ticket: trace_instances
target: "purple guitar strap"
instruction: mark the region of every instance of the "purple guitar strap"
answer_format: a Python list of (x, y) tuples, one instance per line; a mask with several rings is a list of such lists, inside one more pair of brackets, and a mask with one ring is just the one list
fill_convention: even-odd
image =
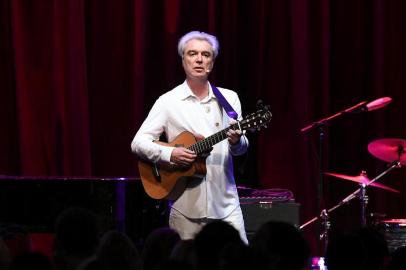
[(233, 120), (237, 120), (238, 116), (238, 115), (232, 107), (221, 93), (213, 84), (210, 84), (214, 94), (218, 100), (218, 101), (223, 108), (226, 112), (229, 117), (235, 119)]

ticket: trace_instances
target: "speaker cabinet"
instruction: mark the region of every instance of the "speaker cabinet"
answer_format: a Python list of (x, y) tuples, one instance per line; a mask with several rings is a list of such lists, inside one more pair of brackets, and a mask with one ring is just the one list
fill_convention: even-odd
[(243, 215), (244, 219), (245, 227), (249, 241), (253, 237), (258, 229), (265, 223), (269, 221), (283, 221), (299, 227), (299, 212), (300, 204), (293, 202), (281, 202), (263, 201), (259, 201), (253, 202), (252, 199), (248, 199), (240, 198), (240, 202)]

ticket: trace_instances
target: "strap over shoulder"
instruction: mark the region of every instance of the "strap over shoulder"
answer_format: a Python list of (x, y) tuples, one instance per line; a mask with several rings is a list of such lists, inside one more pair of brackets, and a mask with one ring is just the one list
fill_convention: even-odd
[(226, 112), (229, 117), (234, 119), (237, 120), (238, 116), (238, 115), (226, 99), (221, 93), (218, 89), (217, 87), (212, 84), (210, 84), (214, 94), (218, 100), (220, 104)]

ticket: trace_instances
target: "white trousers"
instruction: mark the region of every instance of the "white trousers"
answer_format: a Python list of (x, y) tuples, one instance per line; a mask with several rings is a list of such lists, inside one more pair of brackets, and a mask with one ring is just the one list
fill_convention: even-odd
[[(198, 232), (208, 223), (216, 219), (205, 218), (201, 218), (195, 219), (188, 218), (183, 215), (178, 211), (172, 208), (170, 212), (169, 220), (169, 224), (170, 228), (176, 231), (180, 236), (181, 240), (193, 239)], [(234, 211), (222, 220), (227, 222), (231, 224), (239, 233), (242, 240), (246, 245), (248, 242), (245, 230), (243, 217), (242, 212), (239, 205)]]

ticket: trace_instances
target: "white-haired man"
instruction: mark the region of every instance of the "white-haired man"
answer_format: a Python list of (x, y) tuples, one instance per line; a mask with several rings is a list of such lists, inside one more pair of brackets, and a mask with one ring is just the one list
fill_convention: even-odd
[[(229, 126), (234, 120), (229, 117), (214, 93), (208, 77), (213, 68), (215, 60), (219, 50), (219, 45), (216, 37), (203, 32), (193, 31), (184, 35), (179, 41), (178, 50), (187, 79), (180, 85), (159, 97), (153, 106), (147, 117), (135, 136), (131, 145), (132, 151), (142, 158), (155, 163), (166, 162), (179, 167), (186, 167), (195, 162), (197, 156), (195, 152), (183, 147), (168, 147), (153, 142), (164, 133), (170, 142), (183, 131), (188, 131), (198, 136), (206, 137), (216, 133)], [(227, 139), (214, 145), (212, 150), (206, 160), (207, 172), (205, 178), (189, 178), (185, 190), (172, 204), (169, 220), (170, 227), (179, 233), (182, 239), (191, 239), (204, 225), (213, 220), (224, 220), (232, 224), (239, 232), (243, 241), (247, 243), (243, 218), (233, 174), (232, 155), (240, 155), (246, 152), (248, 145), (248, 141), (241, 131), (230, 129), (227, 133)], [(222, 88), (218, 88), (221, 94), (225, 98), (241, 119), (241, 105), (237, 94), (233, 91)]]

